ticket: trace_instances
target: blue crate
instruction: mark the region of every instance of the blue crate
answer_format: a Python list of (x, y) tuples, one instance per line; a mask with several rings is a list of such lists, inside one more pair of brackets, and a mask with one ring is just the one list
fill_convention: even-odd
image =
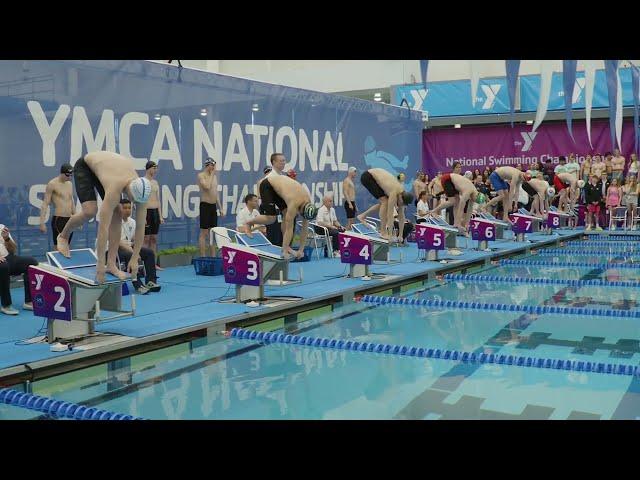
[(212, 276), (223, 275), (222, 258), (216, 257), (197, 257), (192, 260), (192, 264), (194, 265), (196, 275)]

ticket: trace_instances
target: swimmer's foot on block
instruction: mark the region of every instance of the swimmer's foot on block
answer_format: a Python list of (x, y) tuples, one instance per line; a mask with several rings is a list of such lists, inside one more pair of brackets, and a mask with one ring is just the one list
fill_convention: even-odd
[(355, 217), (357, 218), (359, 222), (364, 224), (365, 222), (365, 218), (362, 214)]
[(114, 276), (123, 281), (128, 279), (131, 276), (127, 273), (122, 271), (117, 267), (114, 266), (112, 267), (107, 266), (106, 271), (107, 272)]
[(57, 243), (56, 247), (57, 251), (67, 258), (71, 258), (70, 248), (68, 240), (64, 238), (60, 235), (58, 235), (57, 238)]

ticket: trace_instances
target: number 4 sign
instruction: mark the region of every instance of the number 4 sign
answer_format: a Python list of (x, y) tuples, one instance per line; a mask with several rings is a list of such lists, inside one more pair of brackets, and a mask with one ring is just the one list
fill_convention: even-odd
[(260, 286), (261, 276), (261, 266), (259, 258), (256, 254), (251, 253), (225, 245), (222, 249), (223, 269), (226, 283), (243, 285)]
[(339, 243), (341, 259), (341, 263), (353, 264), (372, 265), (372, 257), (371, 242), (367, 239), (362, 238), (348, 233), (339, 233)]
[(31, 291), (34, 315), (52, 319), (72, 321), (71, 289), (67, 279), (53, 273), (31, 265), (28, 270), (28, 278)]

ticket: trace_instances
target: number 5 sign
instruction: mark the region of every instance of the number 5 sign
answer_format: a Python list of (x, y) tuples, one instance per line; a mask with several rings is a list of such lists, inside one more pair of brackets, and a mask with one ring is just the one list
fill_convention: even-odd
[(222, 249), (223, 269), (226, 283), (242, 285), (260, 286), (261, 278), (261, 265), (258, 255), (228, 246), (224, 246)]
[(443, 230), (437, 227), (423, 224), (416, 224), (416, 237), (418, 249), (427, 250), (445, 250), (445, 234)]
[(33, 311), (35, 316), (43, 317), (52, 319), (72, 321), (71, 289), (67, 279), (53, 273), (34, 266), (29, 266), (28, 271), (28, 279), (33, 302)]
[(495, 240), (496, 234), (495, 230), (495, 226), (493, 223), (478, 219), (471, 219), (471, 225), (472, 239), (475, 240), (484, 241), (488, 240), (491, 241)]
[(339, 233), (339, 243), (341, 259), (341, 263), (353, 264), (372, 265), (372, 249), (370, 240), (346, 233)]

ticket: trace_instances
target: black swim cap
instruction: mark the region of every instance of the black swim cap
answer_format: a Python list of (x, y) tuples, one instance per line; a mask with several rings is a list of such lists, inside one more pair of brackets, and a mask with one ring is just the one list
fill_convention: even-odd
[(61, 174), (69, 174), (73, 173), (73, 168), (71, 164), (67, 163), (66, 163), (62, 165), (60, 171)]
[(409, 205), (414, 199), (414, 195), (408, 192), (404, 192), (401, 194), (402, 200), (404, 205)]

